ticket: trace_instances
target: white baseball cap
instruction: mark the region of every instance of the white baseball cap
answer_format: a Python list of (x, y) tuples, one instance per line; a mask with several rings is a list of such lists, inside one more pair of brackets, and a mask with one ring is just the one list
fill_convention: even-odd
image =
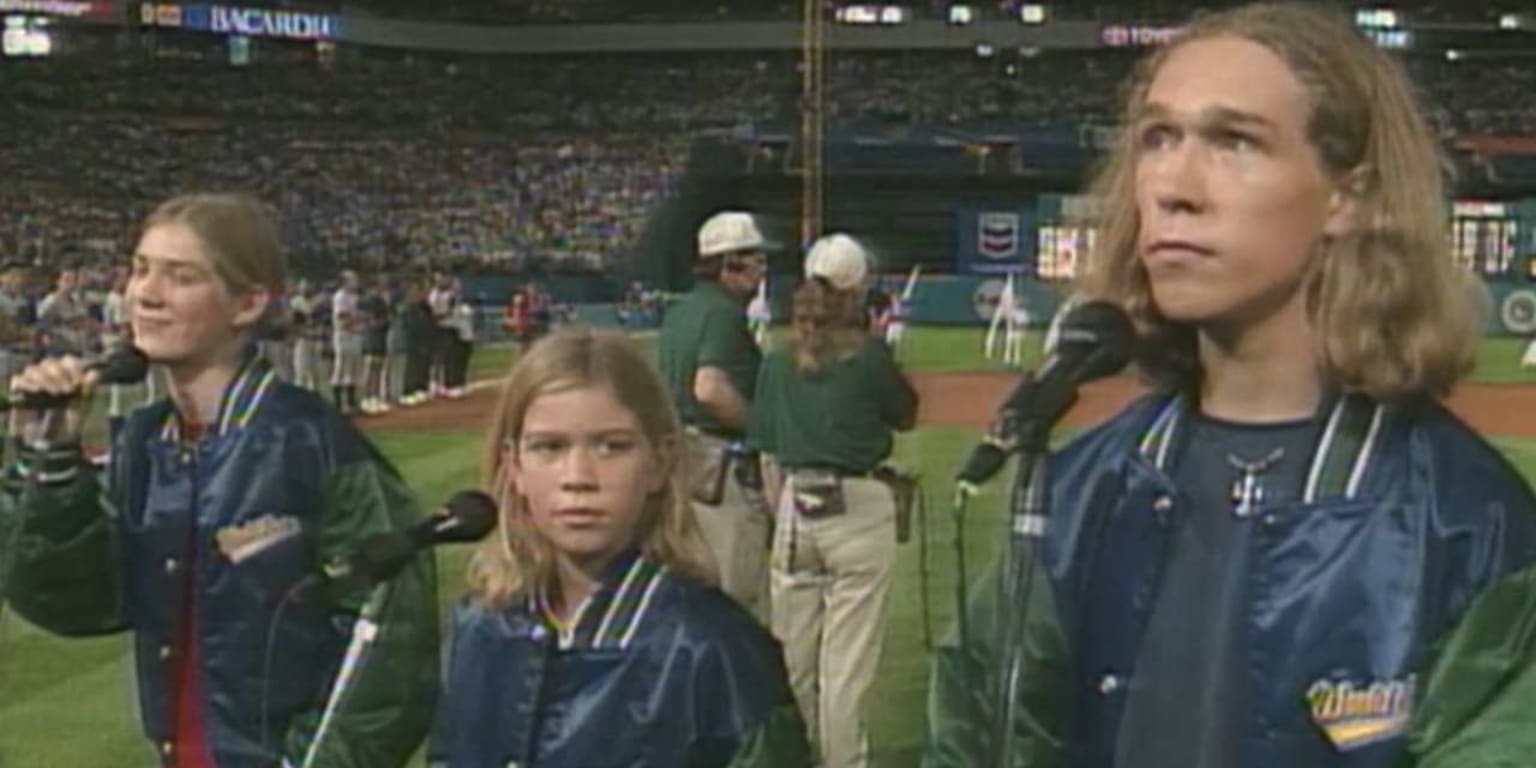
[(805, 264), (805, 273), (808, 278), (821, 277), (837, 290), (845, 291), (864, 286), (870, 272), (872, 256), (858, 241), (845, 234), (837, 233), (822, 237), (815, 242), (807, 253)]
[(701, 227), (698, 234), (698, 250), (700, 256), (712, 256), (730, 252), (760, 250), (768, 248), (768, 243), (752, 214), (736, 211), (725, 211), (716, 214), (708, 219)]

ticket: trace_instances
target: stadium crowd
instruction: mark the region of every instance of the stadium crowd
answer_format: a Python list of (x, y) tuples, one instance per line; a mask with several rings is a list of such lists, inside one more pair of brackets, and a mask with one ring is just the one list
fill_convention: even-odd
[[(17, 254), (121, 252), (149, 201), (192, 187), (251, 190), (278, 209), (301, 272), (408, 263), (449, 270), (610, 271), (637, 241), (649, 210), (668, 194), (683, 171), (689, 140), (708, 134), (726, 135), (752, 124), (792, 125), (800, 90), (797, 60), (789, 53), (479, 57), (338, 52), (335, 60), (317, 61), (313, 48), (262, 47), (252, 67), (229, 67), (225, 50), (205, 38), (165, 36), (150, 49), (107, 57), (70, 57), (0, 66), (0, 129), (28, 139), (0, 156), (0, 246)], [(835, 54), (829, 59), (828, 114), (834, 123), (1001, 128), (1111, 124), (1114, 87), (1133, 59), (1134, 51), (1030, 53), (1011, 50), (989, 54), (927, 52)], [(1536, 70), (1515, 60), (1419, 58), (1408, 61), (1437, 127), (1447, 138), (1483, 134), (1529, 134), (1536, 129)]]

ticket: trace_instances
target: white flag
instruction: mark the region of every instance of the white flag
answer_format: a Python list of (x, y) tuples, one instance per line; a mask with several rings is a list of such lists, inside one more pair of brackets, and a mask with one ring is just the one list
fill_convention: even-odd
[(998, 331), (1000, 325), (1005, 322), (1010, 322), (1011, 308), (1015, 302), (1014, 281), (1013, 274), (1009, 273), (1005, 281), (1005, 285), (999, 297), (984, 340), (984, 356), (988, 359), (992, 359), (997, 355)]

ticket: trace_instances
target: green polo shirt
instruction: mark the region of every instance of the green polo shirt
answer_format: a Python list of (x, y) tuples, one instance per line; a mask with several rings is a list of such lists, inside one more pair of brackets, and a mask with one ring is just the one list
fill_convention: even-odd
[(735, 438), (741, 434), (720, 424), (693, 396), (693, 382), (698, 368), (715, 367), (724, 370), (736, 391), (751, 402), (762, 356), (748, 328), (743, 302), (734, 298), (715, 282), (700, 280), (692, 290), (666, 311), (657, 346), (658, 365), (663, 378), (671, 391), (679, 416), (686, 425), (697, 427), (706, 433)]
[(893, 429), (910, 421), (918, 404), (916, 394), (901, 373), (885, 344), (871, 338), (853, 355), (809, 376), (798, 373), (791, 348), (776, 349), (765, 359), (758, 381), (749, 427), (749, 442), (757, 449), (774, 456), (782, 466), (835, 468), (854, 473), (868, 472), (891, 454)]

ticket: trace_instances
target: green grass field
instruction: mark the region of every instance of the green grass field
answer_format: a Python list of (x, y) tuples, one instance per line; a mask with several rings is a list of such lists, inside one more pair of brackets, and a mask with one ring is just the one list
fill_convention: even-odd
[[(139, 735), (125, 637), (70, 640), (49, 637), (13, 616), (0, 616), (0, 765), (4, 768), (110, 768), (151, 763), (149, 748)], [(927, 426), (899, 439), (894, 463), (921, 469), (927, 478), (926, 570), (917, 539), (902, 548), (891, 594), (889, 629), (880, 671), (868, 703), (877, 766), (914, 766), (923, 740), (927, 656), (924, 631), (924, 570), (933, 634), (940, 637), (953, 615), (955, 586), (955, 523), (951, 516), (948, 477), (976, 438), (973, 430)], [(374, 431), (373, 438), (409, 480), (424, 504), (436, 504), (455, 490), (475, 483), (482, 438), (474, 432), (447, 430), (431, 433)], [(952, 371), (997, 369), (979, 356), (980, 331), (915, 328), (899, 356), (913, 370)], [(997, 482), (972, 503), (965, 522), (969, 566), (973, 575), (986, 563), (1001, 536), (1004, 482)], [(1536, 380), (1518, 369), (1520, 342), (1497, 340), (1484, 344), (1477, 380), (1514, 382)], [(466, 547), (444, 549), (440, 555), (441, 599), (445, 608), (461, 593)], [(1536, 439), (1498, 438), (1494, 440), (1529, 480), (1536, 481)], [(482, 378), (505, 370), (512, 358), (509, 349), (479, 352), (473, 367)]]
[[(898, 350), (899, 361), (909, 370), (936, 372), (957, 372), (1006, 369), (1000, 362), (986, 359), (982, 352), (985, 330), (974, 328), (924, 327), (909, 330), (907, 338)], [(1487, 338), (1479, 347), (1476, 367), (1468, 380), (1483, 383), (1536, 383), (1536, 368), (1522, 370), (1518, 365), (1527, 340), (1516, 338)], [(1040, 359), (1040, 332), (1031, 332), (1026, 347), (1026, 367), (1033, 367)]]

